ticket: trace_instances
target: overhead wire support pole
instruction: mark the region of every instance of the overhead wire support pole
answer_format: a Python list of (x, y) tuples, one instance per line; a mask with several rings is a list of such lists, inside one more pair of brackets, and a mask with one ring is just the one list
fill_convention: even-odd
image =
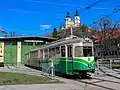
[(73, 35), (73, 29), (71, 24), (71, 39)]

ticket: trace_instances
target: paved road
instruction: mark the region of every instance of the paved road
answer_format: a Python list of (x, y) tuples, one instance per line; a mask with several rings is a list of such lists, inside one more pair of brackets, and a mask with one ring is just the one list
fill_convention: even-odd
[[(82, 90), (84, 89), (79, 86), (75, 86), (77, 85), (64, 83), (62, 84), (41, 84), (27, 85), (6, 85), (0, 86), (0, 90)], [(38, 70), (33, 69), (23, 66), (6, 66), (3, 68), (4, 67), (0, 67), (0, 72), (12, 72), (23, 73), (27, 74), (32, 75), (43, 76), (41, 75), (42, 73), (42, 72)]]
[[(106, 89), (102, 88), (91, 85), (76, 81), (76, 80), (67, 79), (60, 77), (55, 77), (58, 79), (64, 82), (63, 84), (42, 84), (26, 85), (6, 85), (0, 86), (0, 90), (104, 90)], [(0, 72), (13, 72), (24, 73), (32, 75), (43, 76), (41, 75), (42, 73), (43, 72), (33, 69), (23, 66), (16, 66), (18, 67), (11, 66), (9, 67), (5, 66), (4, 68), (0, 68)], [(107, 83), (101, 83), (103, 86), (103, 84), (108, 85)], [(116, 88), (119, 87), (118, 84)], [(107, 78), (110, 79), (112, 78)], [(115, 86), (114, 84), (113, 86)]]
[(0, 86), (0, 90), (83, 90), (83, 88), (81, 88), (72, 84), (39, 84), (41, 85), (37, 84), (33, 84), (35, 85), (14, 85), (4, 86)]

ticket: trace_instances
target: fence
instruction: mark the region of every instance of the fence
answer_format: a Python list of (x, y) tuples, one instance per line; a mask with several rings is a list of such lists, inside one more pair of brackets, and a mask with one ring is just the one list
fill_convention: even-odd
[(99, 69), (101, 67), (106, 67), (111, 69), (112, 67), (112, 60), (110, 59), (98, 59), (97, 62), (97, 68)]
[(53, 60), (51, 60), (48, 58), (45, 59), (41, 58), (27, 58), (29, 59), (25, 58), (25, 65), (30, 67), (33, 68), (40, 70), (42, 75), (54, 77), (55, 75), (55, 71), (54, 64)]
[(41, 63), (41, 70), (43, 74), (44, 75), (45, 75), (53, 77), (55, 76), (55, 71), (54, 64), (53, 60), (45, 59), (47, 60), (43, 60)]
[(112, 68), (119, 68), (120, 70), (120, 58), (111, 58), (112, 62)]
[(110, 69), (115, 68), (120, 68), (120, 58), (111, 58), (109, 59), (98, 59), (97, 62), (97, 68), (101, 67), (102, 66), (110, 68)]
[(55, 71), (54, 62), (52, 61), (55, 61), (50, 58), (49, 58), (44, 57), (43, 59), (43, 54), (41, 50), (40, 49), (36, 49), (34, 50), (27, 53), (26, 52), (24, 56), (25, 64), (26, 65), (40, 70), (42, 74), (53, 77), (55, 76)]

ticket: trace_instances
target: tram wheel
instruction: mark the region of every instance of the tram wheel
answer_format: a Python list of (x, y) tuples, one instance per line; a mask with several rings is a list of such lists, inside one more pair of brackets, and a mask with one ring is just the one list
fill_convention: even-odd
[(87, 73), (85, 72), (80, 72), (79, 74), (81, 78), (87, 78)]

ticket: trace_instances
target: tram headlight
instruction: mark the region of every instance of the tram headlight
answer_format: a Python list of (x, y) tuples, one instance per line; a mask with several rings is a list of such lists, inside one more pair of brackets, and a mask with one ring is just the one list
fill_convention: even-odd
[(88, 66), (90, 68), (93, 66), (89, 63)]

